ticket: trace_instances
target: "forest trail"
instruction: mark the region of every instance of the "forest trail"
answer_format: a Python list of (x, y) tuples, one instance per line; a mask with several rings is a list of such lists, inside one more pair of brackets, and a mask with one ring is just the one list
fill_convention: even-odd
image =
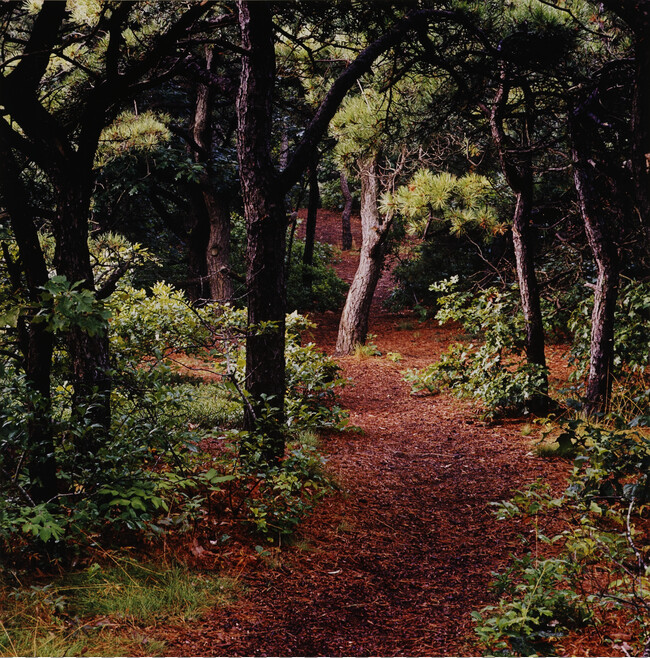
[[(169, 630), (167, 648), (172, 655), (240, 655), (261, 656), (476, 655), (470, 612), (490, 602), (491, 572), (506, 565), (510, 553), (521, 546), (516, 524), (497, 522), (490, 510), (490, 501), (499, 501), (536, 478), (559, 479), (567, 466), (533, 457), (530, 440), (522, 436), (520, 423), (487, 424), (480, 421), (470, 406), (448, 396), (412, 397), (401, 373), (433, 361), (454, 337), (453, 332), (434, 323), (419, 324), (408, 314), (388, 314), (375, 304), (370, 330), (382, 356), (363, 359), (348, 357), (339, 359), (344, 375), (354, 382), (342, 391), (342, 405), (350, 411), (350, 421), (364, 432), (329, 435), (322, 440), (330, 468), (344, 491), (323, 502), (301, 528), (296, 545), (284, 549), (277, 559), (260, 560), (240, 576), (245, 592), (230, 608), (216, 610), (194, 626)], [(336, 337), (337, 315), (320, 314), (313, 340), (331, 354)], [(340, 268), (344, 276), (354, 272), (354, 254), (348, 254)], [(388, 351), (402, 355), (398, 363), (385, 358)], [(321, 223), (321, 239), (330, 237), (322, 233), (332, 222)], [(389, 282), (385, 276), (381, 289), (387, 290)]]

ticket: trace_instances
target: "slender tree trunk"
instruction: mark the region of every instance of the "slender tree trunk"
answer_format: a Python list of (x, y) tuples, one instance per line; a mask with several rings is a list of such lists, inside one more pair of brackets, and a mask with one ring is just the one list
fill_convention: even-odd
[(240, 0), (238, 4), (242, 43), (245, 53), (242, 57), (240, 87), (237, 99), (237, 115), (238, 155), (245, 217), (248, 231), (247, 254), (247, 274), (249, 334), (246, 343), (246, 386), (251, 402), (245, 413), (245, 427), (250, 431), (261, 430), (265, 436), (264, 456), (271, 463), (277, 462), (284, 455), (284, 438), (282, 428), (284, 419), (285, 371), (284, 359), (286, 298), (285, 275), (286, 221), (283, 186), (279, 185), (271, 157), (272, 94), (275, 77), (274, 29), (269, 5), (265, 2), (248, 2)]
[(589, 371), (585, 396), (587, 411), (591, 413), (606, 412), (611, 398), (612, 381), (611, 372), (614, 354), (614, 336), (616, 303), (618, 298), (619, 270), (618, 249), (608, 230), (608, 219), (605, 215), (607, 204), (598, 190), (597, 173), (590, 162), (590, 147), (585, 128), (579, 125), (574, 116), (572, 122), (572, 157), (574, 168), (574, 182), (587, 237), (598, 271), (592, 316)]
[(378, 209), (379, 189), (379, 179), (377, 158), (372, 158), (361, 163), (361, 209), (362, 243), (359, 264), (349, 291), (340, 321), (336, 349), (336, 354), (343, 355), (352, 353), (357, 345), (366, 343), (371, 303), (383, 268), (388, 230), (391, 222), (387, 221), (382, 222)]
[(488, 113), (493, 141), (498, 151), (501, 167), (508, 183), (516, 196), (516, 203), (513, 218), (512, 232), (517, 276), (524, 319), (526, 327), (525, 346), (527, 363), (544, 368), (542, 390), (530, 400), (531, 410), (536, 413), (544, 413), (548, 407), (548, 382), (546, 373), (545, 340), (539, 290), (534, 265), (534, 249), (531, 231), (531, 218), (534, 197), (533, 193), (534, 185), (530, 137), (534, 122), (532, 103), (528, 101), (528, 88), (524, 85), (523, 89), (526, 100), (526, 109), (521, 130), (521, 144), (508, 147), (507, 138), (503, 126), (505, 112), (511, 87), (511, 82), (506, 63), (502, 63), (499, 86), (491, 109)]
[(634, 55), (634, 85), (631, 117), (632, 153), (631, 161), (634, 180), (634, 198), (642, 235), (641, 259), (646, 269), (650, 268), (650, 0), (606, 0), (602, 2), (590, 1), (600, 7), (604, 6), (625, 22), (633, 35)]
[(320, 197), (317, 174), (318, 168), (318, 154), (317, 151), (309, 167), (309, 192), (303, 258), (303, 266), (302, 282), (304, 287), (310, 291), (313, 284), (313, 273), (312, 273), (317, 217), (317, 213), (320, 201)]
[(546, 367), (544, 344), (545, 342), (538, 284), (534, 268), (534, 258), (532, 246), (530, 218), (532, 209), (532, 186), (516, 194), (516, 205), (513, 220), (512, 234), (523, 313), (526, 324), (526, 354), (528, 363)]
[[(196, 91), (196, 99), (191, 128), (192, 141), (190, 149), (195, 162), (204, 164), (205, 169), (200, 176), (198, 182), (192, 185), (191, 200), (193, 211), (193, 224), (190, 231), (189, 247), (190, 285), (189, 289), (190, 297), (193, 301), (206, 300), (231, 301), (233, 293), (233, 284), (229, 275), (230, 259), (230, 216), (228, 195), (215, 190), (210, 169), (213, 145), (212, 116), (214, 101), (214, 92), (207, 84), (198, 83)], [(212, 71), (216, 62), (212, 48), (205, 46), (206, 70)]]
[(231, 301), (233, 296), (233, 284), (230, 272), (230, 220), (229, 195), (215, 191), (209, 177), (206, 173), (190, 190), (190, 201), (193, 223), (189, 233), (188, 250), (189, 283), (187, 290), (191, 301), (196, 302), (214, 301), (227, 302)]
[(25, 363), (25, 373), (36, 394), (36, 400), (29, 400), (27, 410), (31, 413), (28, 425), (29, 441), (32, 452), (29, 474), (32, 487), (31, 496), (35, 502), (45, 502), (55, 497), (58, 492), (57, 465), (54, 452), (55, 448), (52, 417), (51, 382), (51, 368), (53, 352), (53, 335), (40, 326), (31, 322), (27, 329), (28, 339)]
[(24, 319), (22, 330), (25, 337), (23, 344), (23, 357), (25, 374), (30, 387), (30, 395), (26, 406), (30, 415), (27, 428), (31, 455), (28, 467), (30, 482), (30, 495), (35, 502), (45, 502), (54, 498), (59, 492), (55, 454), (54, 432), (52, 419), (51, 372), (54, 343), (53, 335), (40, 324)]
[(191, 183), (189, 193), (191, 214), (187, 219), (192, 223), (189, 227), (187, 243), (188, 255), (188, 282), (186, 290), (190, 301), (195, 304), (209, 299), (206, 257), (206, 246), (209, 240), (209, 221), (199, 183)]
[(341, 189), (344, 200), (344, 206), (342, 214), (342, 250), (350, 250), (352, 246), (351, 217), (353, 202), (352, 194), (350, 192), (347, 178), (344, 172), (340, 171), (340, 181)]
[(210, 227), (206, 253), (207, 273), (209, 284), (209, 290), (212, 301), (229, 302), (233, 300), (233, 281), (230, 275), (230, 235), (231, 229), (229, 196), (225, 194), (219, 194), (212, 191), (205, 201), (210, 221)]
[(632, 133), (633, 137), (632, 152), (632, 163), (634, 178), (636, 207), (638, 212), (644, 241), (644, 261), (646, 268), (650, 267), (650, 17), (646, 13), (635, 27), (635, 81), (632, 112)]
[[(619, 274), (616, 260), (608, 256), (598, 258), (598, 275), (595, 292), (590, 345), (590, 362), (586, 393), (588, 410), (592, 412), (605, 412), (609, 409), (612, 387), (612, 378), (611, 371), (613, 360), (615, 313), (618, 295)], [(591, 236), (589, 241), (594, 251), (594, 239), (602, 244), (600, 236), (595, 238)]]

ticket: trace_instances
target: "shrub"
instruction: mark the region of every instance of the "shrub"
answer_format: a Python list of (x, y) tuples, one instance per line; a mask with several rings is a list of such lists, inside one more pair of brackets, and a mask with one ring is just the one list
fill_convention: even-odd
[[(287, 306), (288, 311), (317, 311), (336, 310), (342, 306), (348, 286), (336, 273), (333, 264), (338, 257), (338, 251), (330, 245), (318, 242), (314, 243), (313, 265), (311, 267), (303, 265), (304, 241), (294, 238), (288, 257)], [(243, 217), (233, 213), (231, 238), (233, 243), (232, 256), (233, 269), (242, 279), (245, 275), (244, 266), (246, 261), (245, 255), (246, 234)], [(303, 276), (307, 268), (313, 284), (310, 290), (303, 285)], [(243, 291), (235, 296), (245, 299)]]
[[(296, 239), (292, 248), (289, 273), (287, 285), (287, 306), (288, 310), (309, 311), (318, 311), (335, 310), (341, 307), (344, 301), (348, 286), (336, 273), (333, 264), (338, 259), (338, 252), (330, 245), (318, 242), (314, 244), (313, 266), (304, 265), (302, 261), (304, 249), (304, 242)], [(311, 290), (303, 285), (303, 278), (306, 271), (310, 276), (312, 283)]]
[[(479, 269), (480, 265), (478, 257), (465, 238), (453, 236), (440, 231), (430, 240), (426, 240), (413, 247), (408, 255), (398, 255), (398, 261), (392, 272), (395, 285), (385, 302), (385, 306), (392, 311), (397, 311), (407, 308), (412, 308), (423, 316), (434, 316), (437, 309), (437, 303), (441, 293), (431, 285), (458, 275), (459, 280), (466, 280)], [(454, 259), (448, 257), (451, 250), (454, 254)]]
[(291, 446), (285, 459), (278, 466), (271, 466), (255, 457), (260, 455), (259, 437), (247, 437), (248, 445), (246, 451), (247, 459), (242, 465), (242, 471), (249, 483), (250, 494), (245, 498), (246, 524), (269, 542), (278, 541), (294, 532), (299, 523), (313, 507), (316, 501), (332, 489), (332, 482), (324, 473), (324, 460), (314, 447), (296, 442)]
[(424, 392), (435, 394), (446, 388), (463, 397), (473, 397), (480, 400), (488, 417), (500, 414), (514, 414), (528, 411), (528, 406), (534, 397), (544, 392), (545, 378), (544, 370), (540, 367), (522, 362), (520, 356), (524, 346), (524, 321), (518, 307), (519, 299), (517, 289), (513, 287), (502, 291), (494, 287), (475, 293), (457, 289), (458, 277), (453, 277), (448, 281), (431, 286), (442, 295), (439, 300), (440, 308), (436, 316), (441, 324), (450, 320), (459, 321), (468, 332), (484, 339), (480, 346), (456, 344), (451, 346), (438, 362), (417, 371), (408, 371), (404, 379), (411, 384), (413, 393)]
[[(636, 636), (633, 647), (625, 648), (628, 655), (643, 655), (650, 646), (650, 627), (647, 613), (650, 608), (650, 590), (646, 579), (650, 569), (647, 558), (650, 547), (645, 512), (649, 498), (650, 436), (627, 428), (612, 429), (573, 420), (566, 423), (557, 438), (559, 446), (571, 446), (577, 453), (564, 495), (555, 498), (548, 488), (536, 485), (516, 494), (513, 500), (497, 504), (497, 517), (502, 518), (519, 517), (533, 526), (531, 530), (535, 546), (535, 554), (515, 559), (504, 574), (496, 574), (501, 602), (473, 614), (481, 643), (494, 655), (553, 655), (555, 642), (572, 626), (589, 621), (596, 624), (611, 623), (613, 611), (618, 625), (628, 624)], [(547, 537), (542, 530), (547, 518), (557, 534)], [(552, 546), (552, 558), (539, 557), (544, 545)]]
[(497, 606), (487, 606), (480, 612), (473, 612), (472, 617), (477, 624), (475, 630), (482, 645), (488, 649), (491, 656), (520, 656), (555, 655), (553, 641), (566, 635), (570, 628), (583, 624), (591, 617), (588, 608), (584, 606), (577, 593), (564, 587), (568, 576), (574, 568), (570, 558), (559, 559), (555, 558), (536, 560), (529, 554), (519, 559), (515, 558), (512, 566), (503, 574), (493, 574), (499, 577), (494, 588), (505, 595)]
[[(124, 284), (108, 301), (104, 312), (111, 312), (109, 327), (113, 372), (112, 429), (91, 455), (79, 450), (94, 427), (88, 413), (71, 421), (72, 392), (68, 382), (55, 379), (52, 400), (55, 432), (55, 454), (62, 494), (43, 504), (35, 505), (27, 493), (30, 480), (28, 432), (32, 411), (40, 402), (27, 385), (23, 374), (7, 363), (0, 373), (0, 390), (5, 404), (0, 408), (0, 467), (9, 475), (0, 486), (4, 497), (0, 498), (0, 550), (28, 555), (36, 546), (50, 555), (65, 554), (70, 544), (84, 545), (90, 533), (121, 529), (139, 533), (160, 533), (164, 527), (180, 530), (189, 528), (225, 497), (225, 489), (248, 488), (252, 474), (238, 462), (237, 449), (216, 459), (200, 453), (199, 444), (205, 433), (239, 426), (243, 413), (241, 396), (245, 363), (243, 345), (246, 329), (245, 311), (226, 306), (191, 307), (183, 293), (159, 282), (147, 293)], [(306, 319), (295, 313), (287, 317), (287, 433), (296, 437), (302, 430), (344, 426), (346, 417), (336, 402), (336, 388), (342, 384), (336, 364), (310, 344), (302, 345), (301, 334), (310, 326)], [(273, 517), (275, 507), (291, 510), (291, 523), (280, 520), (290, 514), (278, 511), (278, 521), (268, 527), (287, 529), (308, 507), (304, 477), (295, 478), (292, 473), (319, 459), (313, 448), (305, 448), (304, 457), (292, 453), (277, 473), (269, 472), (257, 486), (257, 513), (266, 505), (265, 519)], [(81, 320), (101, 325), (85, 295), (55, 280), (46, 322), (63, 327)], [(239, 382), (239, 388), (218, 382), (200, 383), (200, 378), (179, 375), (178, 360), (189, 353), (204, 359), (209, 353), (213, 358), (212, 374), (229, 374), (223, 382)]]

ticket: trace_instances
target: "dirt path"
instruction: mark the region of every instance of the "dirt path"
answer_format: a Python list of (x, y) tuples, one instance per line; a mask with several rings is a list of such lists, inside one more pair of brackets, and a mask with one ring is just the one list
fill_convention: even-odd
[[(510, 552), (520, 546), (517, 527), (495, 522), (488, 503), (505, 498), (514, 490), (539, 477), (558, 477), (564, 466), (533, 457), (517, 423), (488, 426), (478, 421), (471, 408), (450, 397), (412, 397), (401, 372), (433, 361), (453, 336), (434, 325), (421, 325), (407, 316), (381, 313), (376, 306), (371, 328), (381, 353), (399, 352), (403, 359), (397, 364), (383, 356), (359, 360), (351, 357), (340, 360), (345, 375), (355, 383), (343, 390), (342, 402), (363, 432), (329, 436), (323, 443), (332, 469), (345, 493), (323, 502), (301, 530), (299, 543), (283, 551), (279, 559), (265, 562), (243, 576), (247, 593), (231, 609), (216, 611), (192, 629), (179, 629), (167, 649), (174, 655), (298, 655), (305, 656), (474, 655), (470, 612), (489, 602), (488, 585), (493, 571), (506, 563)], [(337, 317), (324, 313), (314, 336), (317, 343), (330, 351), (334, 343)]]

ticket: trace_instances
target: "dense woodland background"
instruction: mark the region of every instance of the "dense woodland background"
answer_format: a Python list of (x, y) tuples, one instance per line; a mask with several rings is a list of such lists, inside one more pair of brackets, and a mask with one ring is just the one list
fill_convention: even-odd
[[(545, 419), (555, 456), (576, 458), (567, 494), (528, 492), (501, 508), (502, 515), (533, 517), (561, 506), (576, 522), (543, 563), (520, 562), (499, 608), (476, 616), (482, 646), (498, 655), (533, 655), (567, 624), (592, 619), (596, 591), (580, 591), (583, 565), (600, 564), (609, 589), (597, 599), (626, 612), (635, 631), (627, 652), (649, 652), (647, 530), (650, 391), (650, 1), (523, 0), (378, 2), (126, 2), (97, 0), (23, 1), (0, 4), (0, 470), (0, 551), (4, 573), (56, 568), (71, 572), (99, 547), (112, 551), (119, 535), (141, 545), (180, 535), (209, 516), (235, 518), (266, 546), (277, 546), (331, 487), (313, 433), (346, 428), (346, 415), (337, 402), (340, 373), (336, 361), (305, 341), (308, 311), (342, 310), (334, 356), (373, 354), (367, 326), (375, 288), (389, 260), (395, 285), (387, 303), (392, 310), (411, 309), (418, 320), (456, 321), (460, 341), (431, 366), (404, 374), (417, 394), (450, 391), (474, 400), (483, 420), (525, 415)], [(348, 290), (332, 268), (338, 250), (315, 241), (318, 208), (341, 212), (341, 248), (360, 252), (358, 269)], [(561, 390), (548, 386), (547, 346), (559, 342), (570, 350), (571, 376)], [(11, 654), (19, 636), (1, 625), (0, 646)], [(205, 449), (205, 433), (223, 438), (219, 451)], [(353, 245), (350, 221), (359, 214), (361, 242)], [(574, 571), (562, 561), (563, 549), (573, 555)], [(534, 599), (542, 589), (554, 600)], [(3, 579), (5, 594), (17, 584)]]

